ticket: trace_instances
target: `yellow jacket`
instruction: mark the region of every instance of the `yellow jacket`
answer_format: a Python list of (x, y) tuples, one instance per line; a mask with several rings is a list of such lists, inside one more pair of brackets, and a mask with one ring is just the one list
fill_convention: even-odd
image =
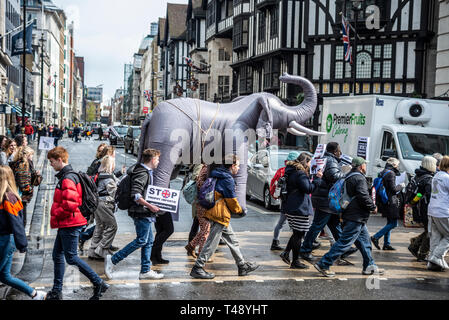
[(241, 207), (236, 198), (224, 198), (219, 192), (215, 191), (215, 201), (216, 199), (215, 205), (213, 208), (206, 211), (205, 216), (208, 219), (216, 222), (228, 227), (230, 222), (231, 216), (231, 212), (235, 214), (241, 214), (243, 211)]

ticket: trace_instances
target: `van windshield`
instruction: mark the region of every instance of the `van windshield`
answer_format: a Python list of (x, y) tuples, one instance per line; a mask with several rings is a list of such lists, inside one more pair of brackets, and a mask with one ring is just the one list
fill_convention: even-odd
[(431, 134), (413, 133), (398, 133), (398, 138), (402, 153), (403, 158), (409, 160), (415, 160), (420, 161), (424, 156), (428, 155), (432, 155), (435, 153), (440, 153), (444, 155), (449, 153), (449, 136), (443, 136)]

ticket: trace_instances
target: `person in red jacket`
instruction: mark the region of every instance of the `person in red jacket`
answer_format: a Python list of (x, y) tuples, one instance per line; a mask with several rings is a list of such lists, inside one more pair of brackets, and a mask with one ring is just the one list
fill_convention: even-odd
[(24, 132), (27, 137), (27, 141), (29, 145), (31, 141), (34, 133), (34, 129), (30, 122), (27, 122), (26, 126), (25, 124), (25, 132)]
[(65, 266), (64, 257), (68, 264), (77, 266), (82, 274), (86, 276), (94, 285), (94, 293), (90, 300), (98, 300), (109, 287), (95, 272), (89, 265), (78, 257), (77, 253), (77, 249), (79, 237), (82, 227), (86, 225), (87, 221), (80, 211), (79, 207), (82, 203), (82, 186), (79, 178), (68, 162), (69, 156), (67, 151), (62, 147), (57, 147), (48, 152), (47, 157), (51, 165), (58, 173), (56, 176), (58, 180), (51, 209), (51, 216), (50, 220), (51, 228), (58, 230), (54, 245), (52, 257), (54, 264), (54, 282), (52, 290), (47, 295), (47, 300), (62, 300), (62, 290)]

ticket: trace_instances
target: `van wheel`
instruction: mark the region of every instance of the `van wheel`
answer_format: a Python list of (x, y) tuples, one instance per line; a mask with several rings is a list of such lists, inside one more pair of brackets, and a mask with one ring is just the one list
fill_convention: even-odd
[(270, 192), (268, 186), (265, 186), (264, 191), (264, 207), (267, 209), (271, 209), (272, 207), (271, 201), (271, 197)]

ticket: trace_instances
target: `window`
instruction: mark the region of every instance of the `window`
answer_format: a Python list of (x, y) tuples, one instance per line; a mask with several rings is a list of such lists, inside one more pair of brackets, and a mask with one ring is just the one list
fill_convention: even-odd
[(229, 97), (229, 76), (219, 76), (218, 79), (218, 96), (221, 97)]
[(236, 22), (235, 22), (233, 30), (233, 48), (237, 48), (241, 46), (247, 46), (248, 44), (248, 19), (243, 19), (245, 20), (240, 20)]
[(219, 50), (219, 54), (218, 61), (230, 61), (230, 55), (225, 48), (220, 48)]
[(208, 5), (207, 11), (207, 15), (206, 19), (207, 23), (207, 27), (209, 27), (213, 25), (215, 23), (216, 19), (216, 14), (215, 1), (211, 1)]
[(233, 0), (228, 0), (227, 3), (227, 17), (229, 17), (233, 16)]
[(381, 158), (385, 151), (396, 152), (397, 152), (397, 150), (394, 139), (393, 134), (385, 130), (383, 138), (381, 154)]
[(278, 13), (278, 8), (276, 7), (274, 7), (271, 12), (270, 30), (270, 34), (271, 38), (274, 38), (278, 36), (278, 26), (279, 22)]
[(207, 100), (207, 84), (205, 83), (200, 83), (200, 87), (199, 96), (200, 100)]
[(268, 59), (264, 61), (264, 89), (278, 89), (280, 85), (279, 83), (280, 69), (280, 59), (276, 57)]
[(368, 52), (362, 52), (357, 54), (357, 78), (371, 78), (372, 65), (372, 61), (371, 56)]
[(266, 17), (265, 12), (261, 12), (259, 15), (259, 29), (258, 40), (259, 42), (263, 42), (265, 41), (266, 25)]
[(253, 71), (251, 66), (245, 66), (240, 68), (240, 84), (239, 93), (242, 94), (252, 93), (253, 81), (253, 75), (252, 73)]

